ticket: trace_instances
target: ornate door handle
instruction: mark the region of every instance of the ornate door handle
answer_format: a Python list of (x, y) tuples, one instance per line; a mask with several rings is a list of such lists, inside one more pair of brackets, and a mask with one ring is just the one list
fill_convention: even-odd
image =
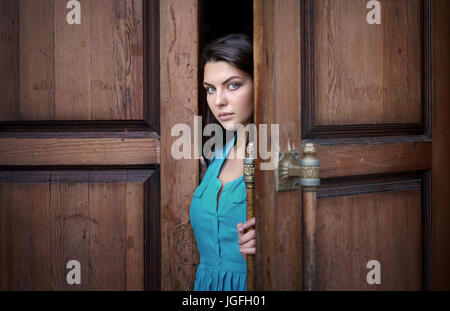
[(297, 190), (301, 185), (305, 191), (314, 191), (316, 187), (320, 185), (319, 171), (320, 167), (320, 161), (315, 157), (316, 149), (313, 143), (307, 142), (303, 149), (303, 157), (300, 161), (298, 158), (298, 152), (296, 151), (279, 152), (279, 162), (276, 171), (276, 191)]

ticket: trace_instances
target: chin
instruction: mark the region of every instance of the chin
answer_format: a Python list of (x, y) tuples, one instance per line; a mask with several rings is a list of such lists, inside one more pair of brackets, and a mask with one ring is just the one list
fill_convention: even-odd
[(226, 122), (222, 123), (222, 125), (223, 126), (225, 130), (229, 131), (236, 130), (237, 128), (237, 124), (234, 122)]

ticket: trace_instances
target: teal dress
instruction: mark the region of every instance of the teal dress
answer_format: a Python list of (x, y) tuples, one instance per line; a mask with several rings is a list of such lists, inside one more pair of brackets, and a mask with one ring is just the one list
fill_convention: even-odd
[(246, 186), (242, 175), (236, 179), (226, 183), (222, 191), (217, 205), (217, 196), (222, 184), (218, 178), (219, 173), (227, 155), (235, 143), (236, 137), (236, 132), (234, 137), (228, 141), (225, 147), (216, 151), (216, 155), (222, 154), (224, 156), (214, 156), (200, 184), (195, 191), (190, 208), (190, 217), (200, 256), (200, 263), (197, 270), (194, 290), (205, 291), (247, 291), (246, 274), (246, 261), (239, 251), (237, 224), (246, 222)]

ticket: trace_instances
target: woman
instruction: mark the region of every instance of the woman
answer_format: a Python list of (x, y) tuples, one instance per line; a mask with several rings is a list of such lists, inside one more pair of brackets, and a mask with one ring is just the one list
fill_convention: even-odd
[[(191, 222), (200, 254), (200, 262), (196, 275), (194, 290), (229, 290), (238, 291), (247, 289), (246, 278), (246, 254), (254, 254), (256, 250), (255, 229), (254, 231), (255, 218), (246, 221), (246, 187), (243, 178), (243, 158), (227, 158), (232, 151), (234, 155), (244, 154), (245, 146), (237, 146), (236, 141), (237, 128), (238, 124), (246, 125), (252, 122), (253, 112), (253, 50), (251, 41), (247, 36), (239, 34), (231, 34), (211, 42), (205, 49), (203, 53), (204, 84), (209, 108), (222, 127), (232, 138), (226, 141), (222, 149), (216, 148), (215, 153), (200, 184), (194, 194), (190, 209)], [(201, 161), (204, 166), (206, 162), (202, 157)]]

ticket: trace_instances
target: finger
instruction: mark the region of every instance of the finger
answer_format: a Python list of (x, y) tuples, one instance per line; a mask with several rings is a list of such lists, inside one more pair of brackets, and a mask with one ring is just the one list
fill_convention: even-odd
[(241, 235), (241, 232), (243, 235), (244, 228), (244, 224), (242, 223), (238, 223), (236, 227), (240, 235)]
[(253, 248), (256, 246), (256, 239), (252, 239), (248, 241), (244, 244), (242, 245), (240, 245), (240, 249)]
[(247, 229), (252, 226), (255, 225), (256, 219), (255, 221), (255, 217), (252, 218), (245, 223), (243, 227), (245, 228), (243, 229)]
[(244, 248), (246, 249), (241, 249), (239, 250), (242, 255), (249, 254), (255, 254), (256, 252), (256, 248)]
[(252, 239), (255, 239), (256, 234), (255, 230), (250, 230), (240, 237), (239, 238), (239, 244), (241, 245), (247, 242)]

